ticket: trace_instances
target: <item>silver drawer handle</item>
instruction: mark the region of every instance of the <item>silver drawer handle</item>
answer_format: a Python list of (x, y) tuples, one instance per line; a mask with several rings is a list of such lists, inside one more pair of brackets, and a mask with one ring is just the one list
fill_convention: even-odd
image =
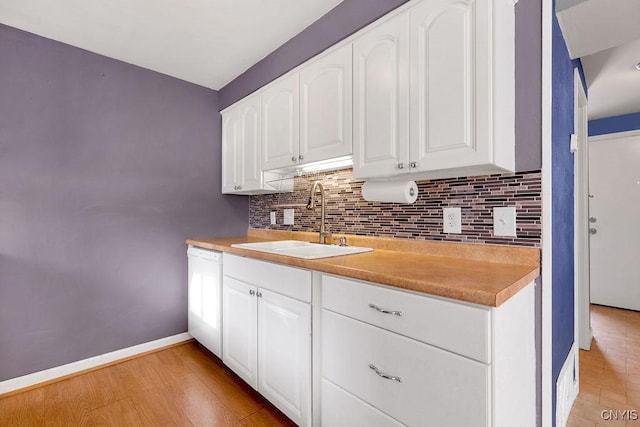
[(402, 312), (400, 311), (392, 311), (380, 308), (380, 307), (374, 304), (369, 304), (369, 307), (376, 310), (381, 313), (388, 314), (396, 315), (398, 316), (402, 316)]
[(369, 364), (369, 368), (375, 371), (376, 374), (381, 377), (385, 379), (396, 381), (400, 383), (402, 382), (402, 381), (401, 377), (395, 376), (391, 376), (381, 372), (379, 370), (375, 365), (371, 364)]

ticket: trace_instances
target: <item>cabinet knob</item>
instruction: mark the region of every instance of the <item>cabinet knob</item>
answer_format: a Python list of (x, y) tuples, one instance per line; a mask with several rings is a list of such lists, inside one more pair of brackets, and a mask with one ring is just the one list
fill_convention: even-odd
[(403, 169), (404, 167), (404, 163), (398, 163), (397, 168), (399, 169)]
[(256, 293), (255, 290), (251, 289), (250, 291), (249, 289), (249, 294), (253, 296)]
[(303, 155), (299, 155), (298, 158), (301, 162), (304, 158)]
[(256, 294), (258, 298), (262, 298), (262, 294), (259, 290)]
[(238, 190), (241, 190), (242, 188), (241, 184), (240, 186), (239, 184), (237, 187)]
[(297, 159), (294, 155), (291, 159), (293, 163), (294, 162), (295, 163)]
[(238, 185), (234, 186), (234, 190), (238, 190), (238, 186), (236, 186)]
[(415, 162), (411, 162), (410, 165), (411, 168), (415, 168), (417, 167), (417, 163)]

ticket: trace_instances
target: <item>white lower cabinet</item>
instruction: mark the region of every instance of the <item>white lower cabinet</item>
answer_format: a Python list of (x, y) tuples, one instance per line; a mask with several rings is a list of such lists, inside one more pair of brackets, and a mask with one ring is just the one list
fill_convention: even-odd
[(309, 425), (306, 420), (310, 418), (311, 410), (311, 309), (309, 304), (265, 290), (258, 290), (260, 296), (258, 300), (258, 390), (288, 416), (300, 425)]
[[(249, 259), (227, 254), (225, 258), (223, 284), (223, 362), (297, 424), (301, 426), (311, 426), (311, 273), (305, 270)], [(288, 289), (292, 290), (289, 295), (285, 293)]]
[(256, 287), (224, 275), (223, 285), (223, 362), (254, 389), (258, 389), (257, 368), (257, 299), (255, 295)]
[[(492, 427), (534, 427), (536, 420), (535, 336), (534, 285), (530, 284), (497, 308), (487, 307), (395, 288), (228, 254), (224, 255), (222, 286), (222, 358), (224, 363), (298, 425), (321, 427), (361, 426), (392, 427), (403, 426)], [(312, 300), (316, 306), (312, 316)]]
[(486, 427), (534, 427), (536, 420), (534, 310), (533, 283), (497, 308), (484, 307), (329, 275), (322, 275), (321, 418), (323, 426), (360, 425), (404, 425), (411, 426)]
[(489, 371), (488, 365), (448, 352), (329, 311), (323, 311), (323, 377), (338, 385), (401, 422), (410, 426), (430, 425), (439, 426), (483, 427), (488, 425)]

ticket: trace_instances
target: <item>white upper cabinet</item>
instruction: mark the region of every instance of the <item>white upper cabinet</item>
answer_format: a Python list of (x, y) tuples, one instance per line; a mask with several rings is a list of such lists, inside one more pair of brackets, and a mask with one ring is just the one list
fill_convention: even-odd
[(222, 131), (222, 193), (253, 194), (268, 193), (278, 191), (291, 191), (291, 188), (281, 187), (285, 183), (262, 171), (260, 154), (261, 150), (261, 96), (257, 94), (243, 100), (223, 112)]
[[(373, 28), (355, 42), (355, 117), (354, 176), (361, 178), (391, 177), (407, 173), (414, 174), (413, 179), (451, 177), (513, 171), (515, 163), (514, 106), (514, 9), (512, 0), (431, 0), (421, 2), (381, 26)], [(409, 85), (409, 136), (404, 140), (400, 137), (403, 127), (388, 119), (387, 98), (381, 102), (372, 100), (370, 93), (379, 93), (379, 86), (366, 83), (372, 74), (384, 86), (387, 63), (368, 63), (366, 42), (395, 21), (407, 18), (409, 54), (408, 59)], [(361, 70), (362, 62), (372, 68), (371, 75)], [(396, 168), (392, 169), (392, 156), (396, 162)], [(379, 121), (371, 125), (372, 117)], [(401, 84), (402, 76), (394, 84)], [(376, 111), (374, 115), (366, 111)]]
[(223, 113), (222, 128), (222, 193), (249, 192), (261, 190), (262, 182), (262, 173), (260, 165), (260, 97), (253, 96), (242, 101)]
[(409, 159), (408, 141), (409, 137), (408, 83), (409, 45), (408, 14), (403, 14), (371, 29), (354, 41), (354, 177), (386, 176), (395, 174), (406, 165)]
[(476, 132), (476, 110), (482, 115), (481, 106), (487, 103), (487, 99), (476, 99), (477, 70), (487, 68), (482, 65), (490, 60), (486, 40), (479, 40), (476, 25), (477, 8), (485, 0), (458, 1), (436, 0), (416, 6), (411, 12), (411, 43), (413, 64), (411, 75), (411, 120), (413, 124), (411, 131), (411, 154), (417, 171), (450, 168), (460, 166), (462, 162), (473, 164), (486, 158), (487, 141), (477, 141), (479, 136)]
[(352, 50), (349, 44), (320, 58), (300, 69), (300, 149), (298, 159), (300, 163), (314, 162), (352, 154)]
[(226, 111), (222, 114), (222, 163), (221, 167), (222, 173), (222, 193), (232, 193), (238, 190), (240, 179), (242, 166), (241, 161), (241, 149), (239, 139), (239, 116), (236, 105), (233, 108)]
[[(259, 128), (261, 170), (273, 173), (310, 163), (353, 155), (354, 177), (358, 179), (389, 178), (410, 174), (412, 179), (423, 179), (466, 176), (515, 171), (515, 25), (514, 0), (414, 0), (363, 29), (353, 36), (276, 80), (258, 93), (261, 98)], [(229, 120), (222, 125), (226, 140), (241, 139), (245, 134), (239, 123)], [(255, 177), (246, 176), (240, 185), (246, 188)], [(225, 182), (236, 182), (230, 170)], [(225, 152), (225, 159), (233, 157), (234, 152)]]
[(297, 163), (299, 156), (299, 73), (295, 73), (279, 80), (262, 93), (262, 170), (268, 170), (288, 167)]

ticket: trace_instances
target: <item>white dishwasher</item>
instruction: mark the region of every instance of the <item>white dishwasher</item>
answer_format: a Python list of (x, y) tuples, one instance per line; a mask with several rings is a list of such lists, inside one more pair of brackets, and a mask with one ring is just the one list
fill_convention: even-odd
[(188, 258), (188, 331), (190, 335), (217, 356), (221, 358), (221, 319), (221, 304), (222, 288), (221, 284), (222, 270), (222, 253), (194, 247), (190, 245), (187, 252)]

